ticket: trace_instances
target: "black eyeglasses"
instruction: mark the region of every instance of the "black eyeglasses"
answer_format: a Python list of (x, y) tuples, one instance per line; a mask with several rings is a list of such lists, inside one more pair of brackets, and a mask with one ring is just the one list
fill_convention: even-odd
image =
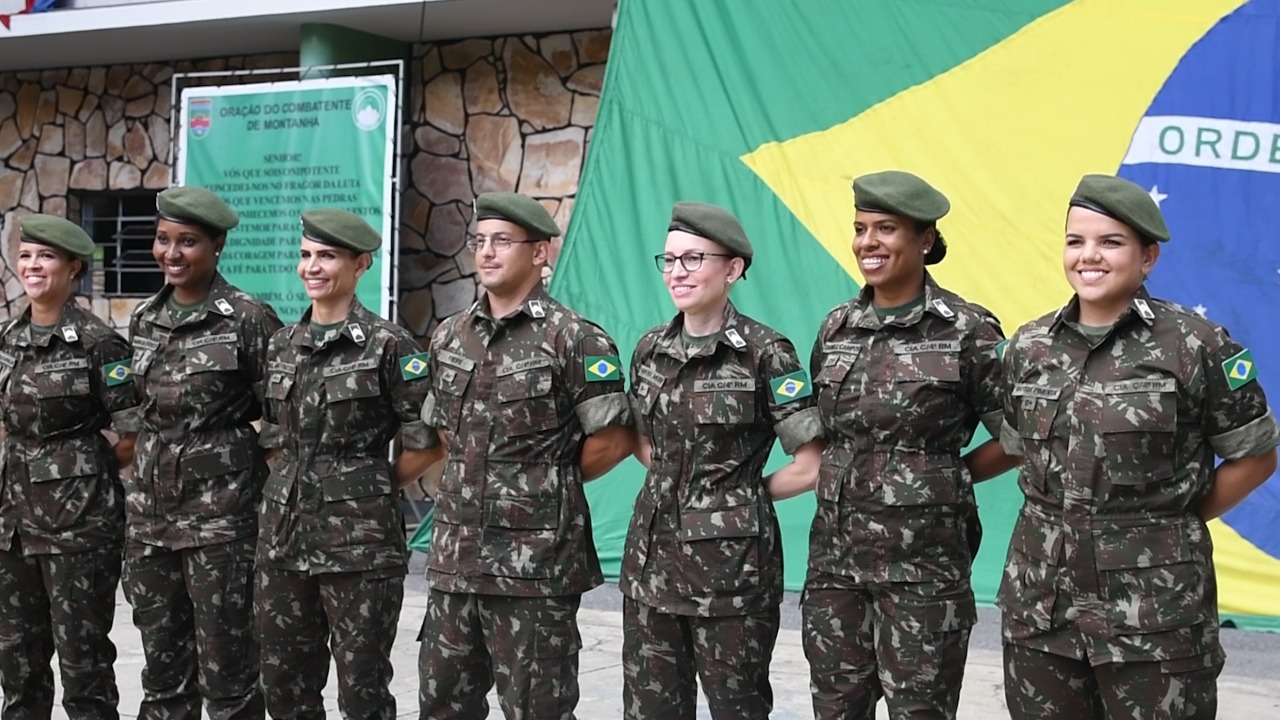
[(520, 244), (541, 242), (543, 239), (534, 239), (518, 240), (503, 234), (488, 235), (468, 234), (465, 243), (465, 247), (471, 252), (477, 252), (483, 247), (486, 241), (490, 243), (495, 251), (504, 251), (510, 248), (512, 244)]
[(687, 272), (697, 271), (702, 265), (705, 257), (711, 256), (731, 258), (736, 256), (731, 254), (704, 252), (687, 252), (679, 256), (668, 254), (659, 254), (654, 256), (656, 266), (663, 274), (673, 272), (677, 259)]

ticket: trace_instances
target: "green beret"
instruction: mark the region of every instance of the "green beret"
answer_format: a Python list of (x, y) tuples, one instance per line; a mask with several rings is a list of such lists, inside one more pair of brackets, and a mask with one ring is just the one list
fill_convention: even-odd
[(346, 210), (327, 208), (304, 211), (301, 216), (304, 236), (313, 241), (328, 245), (344, 247), (359, 253), (377, 251), (382, 245), (381, 235), (369, 223), (359, 216)]
[[(859, 210), (897, 215), (922, 223), (934, 223), (950, 211), (950, 203), (944, 195), (920, 177), (904, 171), (890, 170), (859, 176), (852, 183), (855, 208)], [(924, 261), (928, 265), (939, 263), (946, 255), (946, 243), (939, 232)]]
[(63, 218), (44, 214), (33, 214), (21, 218), (20, 227), (21, 238), (27, 241), (58, 248), (84, 261), (92, 258), (96, 245), (82, 227)]
[(205, 226), (219, 232), (224, 233), (236, 227), (239, 222), (239, 215), (216, 194), (209, 190), (198, 186), (185, 186), (171, 188), (160, 193), (157, 197), (157, 211), (161, 218), (183, 224), (196, 224)]
[(560, 236), (561, 231), (543, 205), (529, 196), (517, 193), (503, 192), (493, 192), (479, 195), (475, 201), (475, 220), (498, 219), (509, 221), (526, 229), (532, 237), (547, 238)]
[(1070, 201), (1070, 205), (1080, 207), (1109, 216), (1126, 224), (1146, 240), (1166, 243), (1170, 238), (1170, 234), (1157, 204), (1145, 189), (1131, 181), (1109, 175), (1089, 174), (1082, 178)]
[(735, 216), (723, 208), (707, 203), (685, 201), (676, 203), (673, 209), (669, 230), (680, 230), (704, 237), (717, 243), (735, 255), (750, 261), (753, 256), (753, 248), (742, 226)]

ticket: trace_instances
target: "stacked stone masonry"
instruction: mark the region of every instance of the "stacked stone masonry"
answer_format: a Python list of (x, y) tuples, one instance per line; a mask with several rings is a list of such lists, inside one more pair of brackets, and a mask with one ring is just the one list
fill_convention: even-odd
[[(403, 131), (403, 193), (400, 206), (399, 321), (422, 339), (444, 318), (468, 306), (478, 294), (474, 265), (463, 247), (475, 193), (498, 190), (524, 191), (543, 202), (562, 228), (567, 228), (596, 113), (611, 35), (606, 30), (417, 44), (407, 73), (410, 90)], [(296, 52), (193, 61), (0, 73), (0, 318), (22, 312), (26, 305), (15, 270), (19, 217), (36, 211), (78, 218), (72, 197), (78, 192), (160, 190), (170, 185), (172, 76), (176, 72), (293, 67), (298, 63)], [(94, 310), (121, 329), (140, 298), (91, 298)], [(208, 81), (224, 84), (237, 80), (222, 76)], [(281, 78), (254, 76), (253, 82)]]

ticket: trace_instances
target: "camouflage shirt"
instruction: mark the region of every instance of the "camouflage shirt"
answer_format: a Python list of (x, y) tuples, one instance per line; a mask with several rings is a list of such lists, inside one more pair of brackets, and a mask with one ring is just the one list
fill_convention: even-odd
[(998, 602), (1004, 611), (1005, 641), (1090, 662), (1152, 661), (1220, 653), (1211, 537), (1194, 507), (1210, 488), (1215, 456), (1230, 459), (1258, 455), (1276, 447), (1280, 440), (1261, 385), (1254, 378), (1251, 356), (1220, 327), (1178, 306), (1151, 298), (1143, 289), (1108, 334), (1092, 337), (1079, 331), (1077, 301), (1018, 330), (1006, 350), (1003, 442), (1009, 452), (1024, 455), (1018, 483), (1027, 498), (1014, 531)]
[(554, 596), (580, 594), (604, 581), (591, 534), (591, 523), (578, 465), (584, 437), (614, 425), (631, 423), (615, 344), (604, 331), (554, 300), (538, 284), (515, 313), (497, 320), (489, 314), (487, 298), (440, 324), (430, 342), (432, 390), (422, 415), (448, 439), (449, 456), (437, 495), (435, 521), (427, 563), (427, 578), (439, 590), (511, 596)]
[(66, 303), (59, 324), (48, 333), (37, 332), (30, 323), (30, 310), (0, 331), (0, 392), (5, 430), (5, 462), (0, 493), (0, 550), (11, 550), (16, 532), (25, 555), (81, 551), (122, 542), (124, 529), (124, 495), (115, 454), (101, 431), (108, 428), (120, 434), (134, 434), (138, 428), (138, 397), (131, 372), (129, 346), (118, 333), (73, 301)]
[(683, 314), (643, 335), (632, 357), (630, 398), (639, 431), (652, 446), (651, 465), (637, 499), (624, 550), (619, 589), (628, 596), (666, 613), (702, 616), (750, 615), (778, 604), (782, 599), (783, 575), (781, 539), (776, 514), (762, 472), (776, 437), (789, 454), (822, 435), (809, 381), (789, 340), (728, 304), (722, 329), (705, 344), (688, 348), (682, 336)]
[(267, 470), (251, 422), (261, 417), (261, 399), (256, 393), (265, 375), (267, 343), (282, 324), (273, 309), (215, 276), (211, 289), (201, 309), (175, 320), (167, 303), (173, 291), (167, 287), (138, 307), (130, 323), (134, 371), (142, 403), (142, 417), (133, 476), (127, 484), (128, 535), (132, 540), (172, 549), (209, 545), (254, 535), (257, 525), (257, 511)]
[(871, 288), (833, 310), (822, 323), (812, 354), (811, 368), (827, 443), (816, 489), (817, 509), (810, 535), (809, 587), (843, 586), (852, 583), (956, 580), (968, 576), (972, 561), (971, 535), (977, 532), (972, 480), (960, 455), (980, 422), (996, 437), (1001, 426), (999, 347), (1003, 337), (998, 321), (987, 311), (940, 287), (927, 274), (923, 302), (884, 317), (871, 304)]
[(407, 568), (407, 552), (399, 490), (388, 458), (389, 446), (398, 431), (405, 450), (434, 447), (439, 441), (417, 417), (427, 392), (425, 356), (408, 332), (368, 311), (354, 300), (344, 326), (331, 331), (316, 343), (310, 327), (310, 309), (297, 324), (279, 330), (269, 341), (262, 446), (283, 450), (266, 482), (259, 519), (258, 564), (312, 574)]

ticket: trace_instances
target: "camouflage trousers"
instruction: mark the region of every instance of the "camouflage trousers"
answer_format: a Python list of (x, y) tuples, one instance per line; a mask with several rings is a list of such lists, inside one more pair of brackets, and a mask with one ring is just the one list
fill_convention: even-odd
[(581, 641), (576, 621), (581, 596), (551, 597), (510, 597), (444, 592), (433, 588), (429, 595), (426, 615), (419, 638), (420, 719), (425, 720), (484, 720), (490, 714), (486, 695), (496, 682), (500, 706), (507, 720), (572, 720), (579, 697), (578, 660)]
[(253, 570), (255, 541), (253, 537), (202, 547), (172, 549), (133, 543), (127, 544), (123, 587), (133, 610), (133, 622), (141, 634), (145, 663), (142, 673), (143, 698), (138, 712), (141, 720), (200, 720), (202, 697), (211, 720), (262, 718), (265, 712), (258, 684), (258, 650), (253, 623)]
[(817, 720), (869, 720), (875, 717), (875, 705), (883, 695), (894, 720), (952, 719), (956, 717), (971, 628), (976, 621), (976, 609), (969, 580), (914, 583), (871, 583), (845, 587), (829, 587), (841, 580), (811, 577), (802, 599), (802, 643), (809, 662), (814, 713)]
[(397, 707), (389, 688), (394, 673), (389, 654), (394, 643), (404, 591), (404, 569), (400, 567), (372, 571), (310, 575), (294, 571), (259, 567), (255, 601), (262, 655), (262, 683), (267, 710), (272, 718), (325, 719), (322, 693), (327, 683), (331, 657), (338, 673), (338, 709), (344, 718), (393, 720)]
[(648, 605), (624, 597), (623, 691), (624, 717), (630, 720), (692, 720), (696, 717), (697, 691), (695, 677), (700, 680), (713, 720), (767, 720), (774, 704), (769, 677), (769, 668), (780, 625), (780, 613), (777, 607), (750, 615), (718, 617), (697, 617), (666, 614)]
[(1087, 659), (1075, 659), (1007, 643), (1004, 648), (1005, 696), (1012, 720), (1023, 720), (1056, 717), (1084, 720), (1213, 720), (1217, 712), (1217, 678), (1223, 667), (1219, 657), (1202, 655), (1168, 661), (1111, 663), (1091, 667)]
[(113, 625), (122, 553), (119, 544), (82, 552), (22, 557), (18, 541), (10, 551), (0, 551), (0, 665), (0, 685), (5, 700), (0, 715), (5, 720), (46, 720), (51, 717), (54, 700), (54, 678), (50, 662), (56, 650), (60, 667), (65, 715), (72, 720), (116, 720), (119, 697), (113, 665), (117, 652), (108, 635)]

